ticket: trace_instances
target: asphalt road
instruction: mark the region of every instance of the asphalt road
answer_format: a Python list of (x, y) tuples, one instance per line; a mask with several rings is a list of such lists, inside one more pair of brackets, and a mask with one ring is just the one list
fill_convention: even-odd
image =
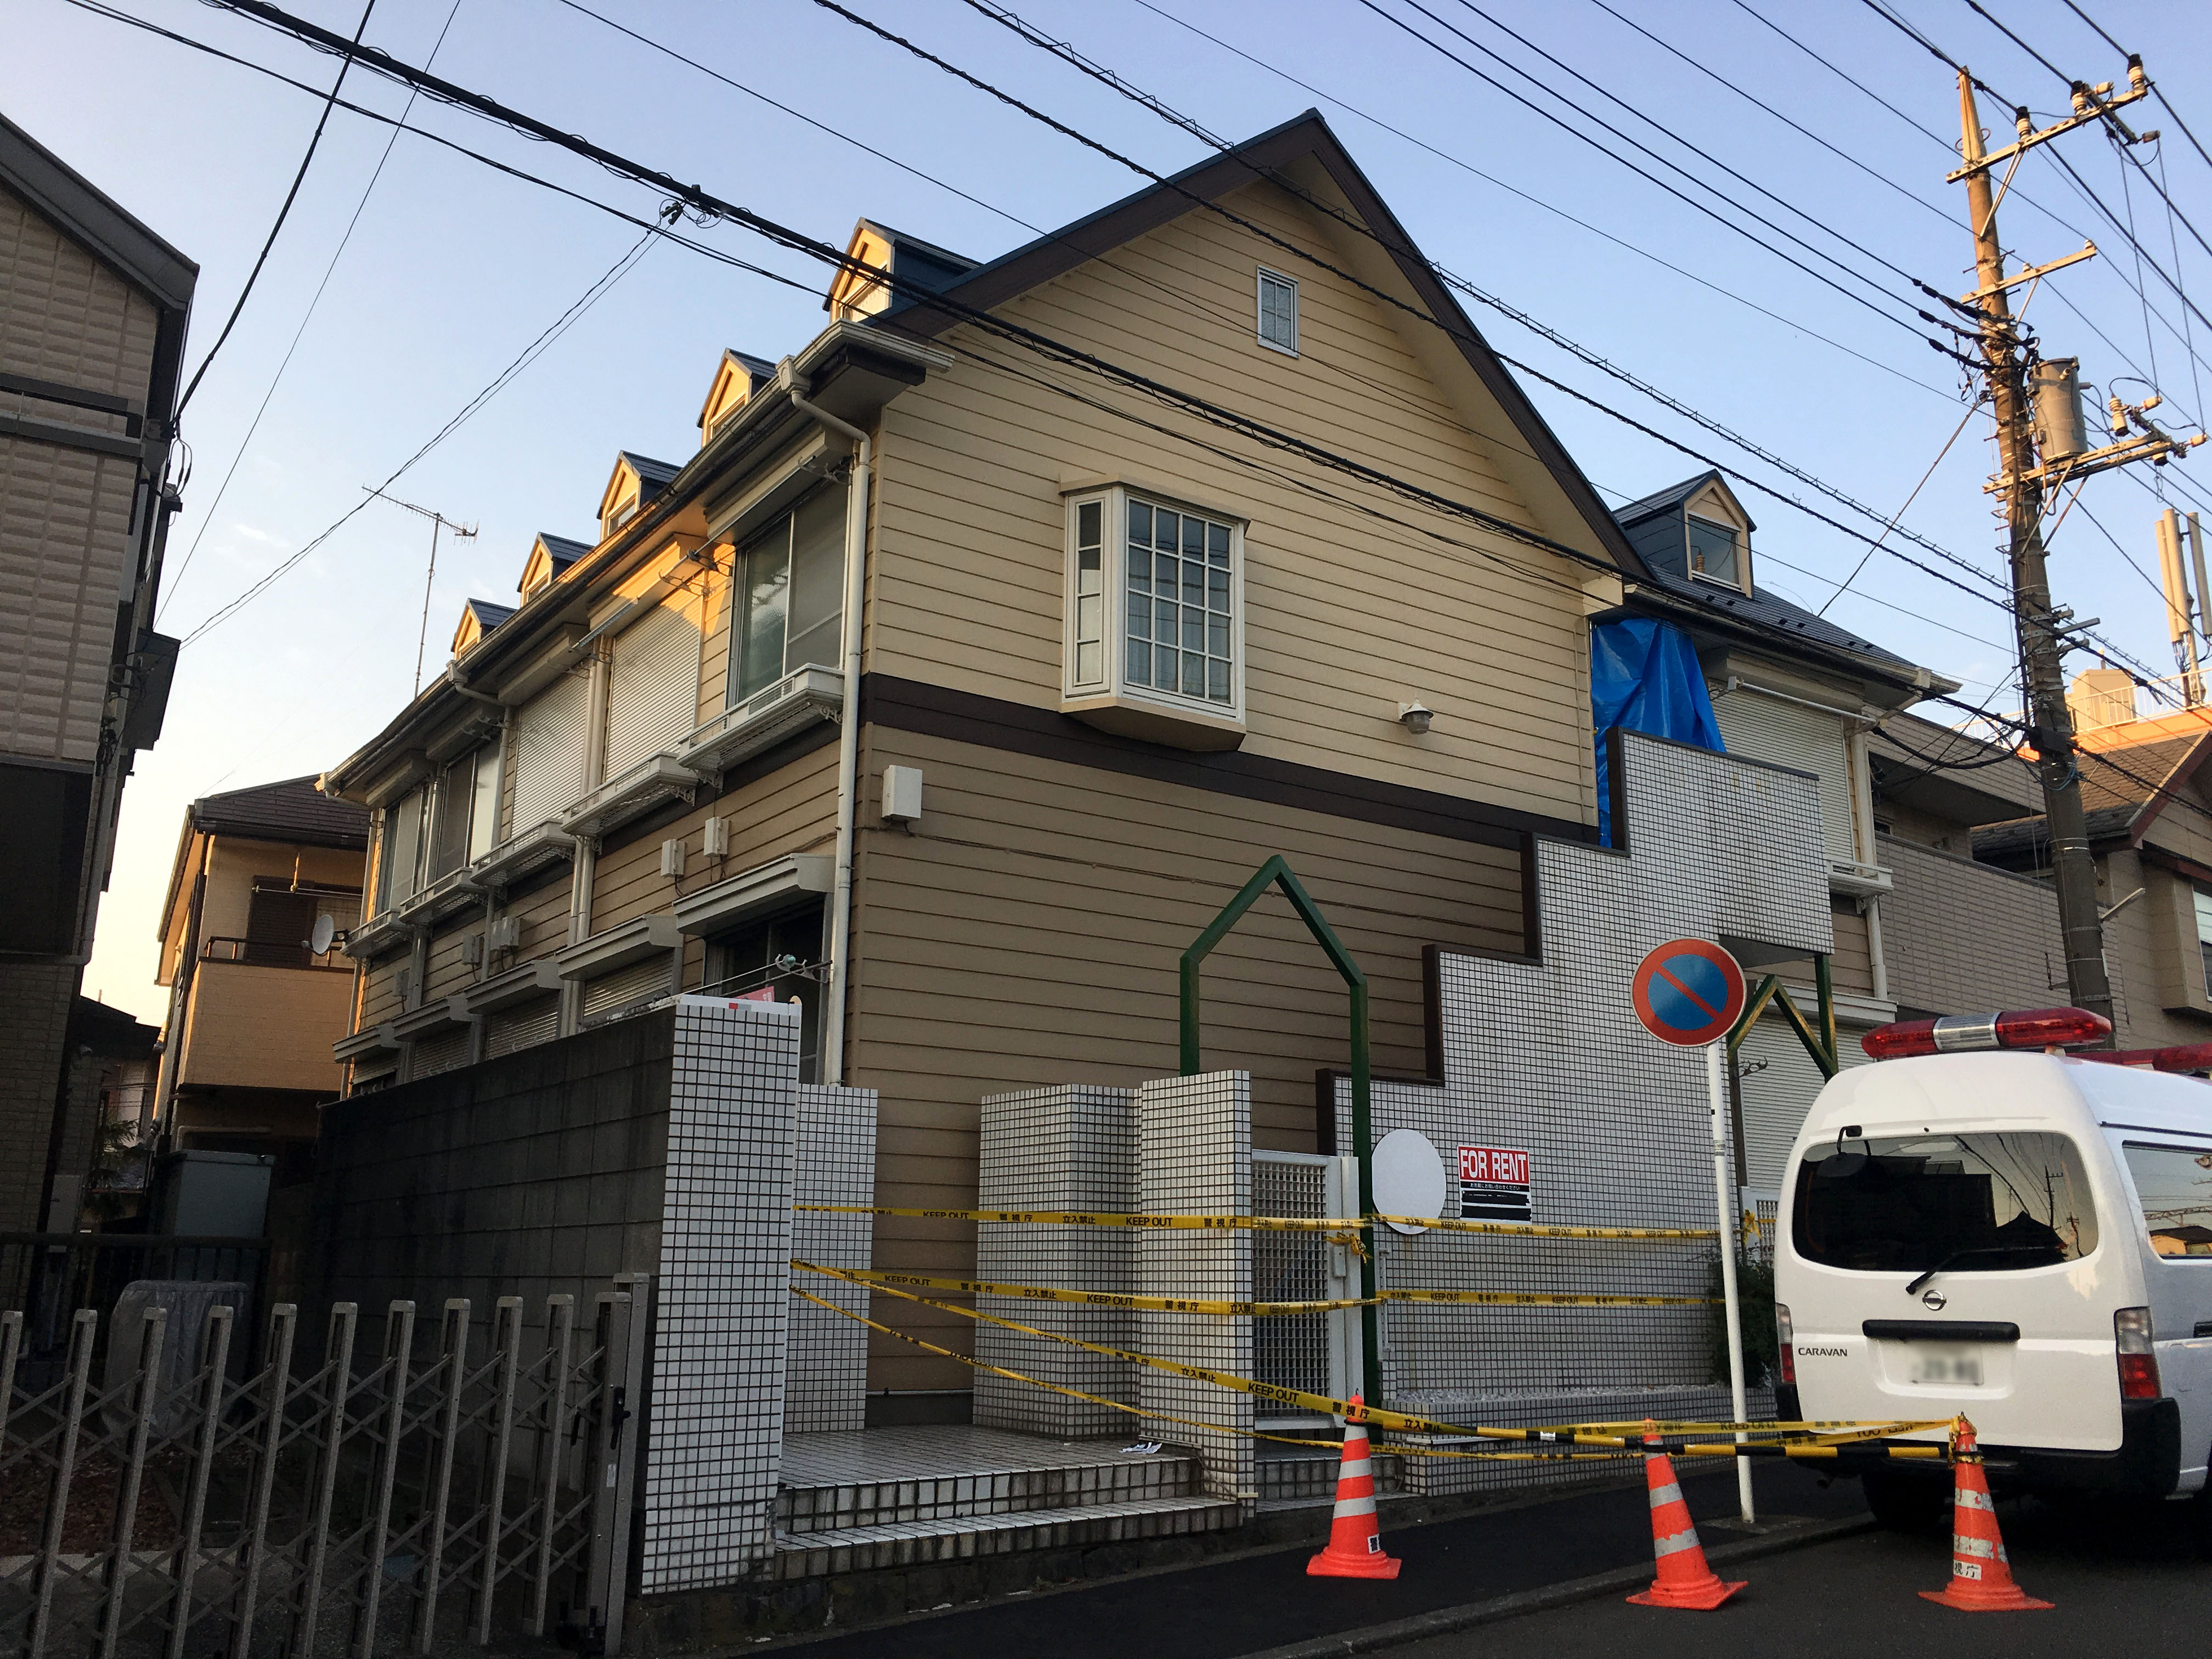
[(1617, 1595), (1387, 1650), (1392, 1659), (1616, 1659), (1785, 1652), (1795, 1659), (1880, 1653), (1886, 1659), (2039, 1659), (2040, 1655), (2085, 1659), (2100, 1653), (2202, 1651), (2212, 1637), (2212, 1562), (2201, 1554), (2181, 1504), (2075, 1510), (2008, 1501), (1997, 1511), (2018, 1582), (2032, 1595), (2056, 1603), (2053, 1612), (1966, 1614), (1925, 1601), (1916, 1592), (1942, 1587), (1948, 1571), (1948, 1538), (1869, 1533), (1746, 1563), (1723, 1576), (1749, 1583), (1728, 1606), (1713, 1613), (1667, 1612), (1629, 1606)]
[[(1632, 1485), (1478, 1512), (1459, 1519), (1393, 1530), (1387, 1504), (1382, 1514), (1386, 1548), (1406, 1564), (1398, 1580), (1381, 1582), (1308, 1578), (1304, 1571), (1313, 1544), (1238, 1556), (1175, 1571), (1016, 1597), (884, 1626), (759, 1649), (765, 1655), (784, 1647), (796, 1659), (997, 1659), (997, 1656), (1045, 1656), (1055, 1659), (1224, 1659), (1629, 1567), (1650, 1559), (1650, 1510), (1640, 1479)], [(1753, 1470), (1764, 1510), (1829, 1519), (1864, 1513), (1856, 1480), (1822, 1485), (1806, 1468), (1764, 1462)], [(1735, 1483), (1727, 1468), (1699, 1469), (1684, 1485), (1694, 1516), (1702, 1524), (1735, 1514)], [(1716, 1545), (1740, 1535), (1713, 1528), (1706, 1539)]]

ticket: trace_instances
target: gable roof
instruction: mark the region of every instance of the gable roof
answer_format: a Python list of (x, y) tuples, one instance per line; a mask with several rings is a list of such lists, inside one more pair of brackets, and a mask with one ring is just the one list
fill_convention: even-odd
[(464, 611), (457, 625), (450, 647), (452, 654), (458, 656), (470, 648), (479, 640), (514, 614), (517, 607), (473, 598), (465, 601)]
[(643, 497), (649, 500), (673, 479), (681, 470), (680, 465), (659, 460), (624, 450), (619, 453), (619, 459), (629, 464), (640, 477)]
[(202, 797), (187, 806), (187, 823), (202, 833), (358, 849), (367, 848), (370, 814), (364, 808), (321, 794), (312, 775)]
[[(2180, 791), (2212, 758), (2212, 728), (2160, 730), (2173, 720), (2130, 722), (2148, 728), (2148, 740), (2131, 744), (2111, 740), (2120, 727), (2104, 727), (2086, 734), (2079, 749), (2080, 788), (2088, 837), (2093, 842), (2124, 836), (2130, 846), (2141, 847), (2160, 817), (2178, 801), (2188, 801)], [(2041, 848), (2048, 843), (2043, 817), (2039, 815), (1977, 832), (1974, 842), (1978, 854)]]
[[(910, 286), (941, 292), (978, 267), (979, 262), (876, 222), (863, 218), (857, 222), (844, 250), (848, 258), (889, 270), (896, 284), (876, 314), (889, 316), (915, 303), (914, 296), (900, 290)], [(839, 270), (823, 299), (823, 309), (835, 311), (842, 306), (856, 309), (882, 286), (879, 279), (848, 268)], [(869, 258), (864, 251), (871, 241), (881, 243), (887, 252)]]
[[(1316, 109), (1298, 117), (967, 271), (938, 291), (967, 308), (990, 310), (1174, 220), (1255, 182), (1267, 181), (1322, 198), (1334, 192), (1351, 216), (1376, 234), (1346, 256), (1357, 280), (1379, 289), (1402, 285), (1405, 301), (1443, 322), (1443, 336), (1502, 414), (1516, 444), (1495, 444), (1492, 459), (1521, 489), (1532, 514), (1559, 542), (1577, 532), (1626, 574), (1641, 577), (1644, 564), (1580, 469)], [(963, 313), (922, 297), (888, 308), (870, 321), (927, 340), (960, 325)], [(1574, 523), (1555, 521), (1562, 507)]]
[(0, 180), (106, 263), (125, 276), (165, 307), (180, 311), (190, 306), (199, 267), (16, 125), (0, 114)]
[(536, 538), (537, 543), (544, 545), (556, 574), (593, 550), (592, 544), (541, 532)]
[(1742, 518), (1747, 532), (1758, 528), (1723, 475), (1716, 467), (1613, 510), (1616, 520), (1626, 526), (1686, 505), (1689, 501), (1709, 485), (1717, 485), (1727, 495)]
[(726, 382), (742, 374), (747, 381), (744, 402), (758, 393), (764, 383), (774, 380), (777, 365), (766, 360), (732, 349), (724, 349), (696, 423), (702, 429), (702, 443), (706, 441), (708, 423), (719, 409), (728, 405), (730, 400), (721, 395)]

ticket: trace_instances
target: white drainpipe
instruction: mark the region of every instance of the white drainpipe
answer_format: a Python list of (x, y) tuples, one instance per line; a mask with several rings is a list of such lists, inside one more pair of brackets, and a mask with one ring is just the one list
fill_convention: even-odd
[(794, 387), (789, 393), (792, 405), (801, 413), (855, 441), (856, 453), (848, 489), (844, 567), (845, 586), (842, 617), (843, 676), (839, 750), (834, 892), (832, 897), (830, 973), (820, 1026), (821, 1081), (832, 1086), (843, 1083), (843, 1033), (849, 970), (852, 880), (858, 787), (857, 772), (866, 526), (872, 446), (867, 432), (807, 402)]

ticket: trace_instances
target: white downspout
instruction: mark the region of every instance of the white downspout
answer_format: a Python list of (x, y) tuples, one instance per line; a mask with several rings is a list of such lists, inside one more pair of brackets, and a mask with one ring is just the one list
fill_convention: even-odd
[(872, 443), (867, 432), (807, 402), (794, 387), (788, 395), (798, 411), (855, 441), (856, 453), (848, 488), (844, 568), (845, 584), (842, 631), (843, 664), (830, 977), (820, 1028), (822, 1082), (833, 1086), (843, 1083), (844, 1023), (849, 969), (853, 861), (857, 804), (860, 691), (863, 650), (861, 619), (865, 592), (865, 565)]

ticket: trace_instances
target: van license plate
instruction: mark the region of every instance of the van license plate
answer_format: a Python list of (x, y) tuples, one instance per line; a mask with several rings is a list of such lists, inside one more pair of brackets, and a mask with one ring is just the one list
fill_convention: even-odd
[(1984, 1380), (1982, 1355), (1978, 1348), (1967, 1345), (1914, 1344), (1911, 1347), (1913, 1382), (1923, 1385), (1982, 1386)]

